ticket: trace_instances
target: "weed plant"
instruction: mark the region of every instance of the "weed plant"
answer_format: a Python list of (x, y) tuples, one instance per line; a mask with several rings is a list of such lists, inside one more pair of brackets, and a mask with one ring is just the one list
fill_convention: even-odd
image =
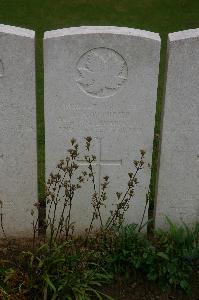
[[(101, 247), (110, 236), (110, 232), (116, 227), (120, 228), (124, 221), (125, 213), (128, 209), (135, 194), (135, 189), (138, 183), (137, 177), (144, 165), (144, 150), (140, 150), (140, 159), (133, 162), (134, 166), (134, 171), (128, 173), (129, 179), (124, 193), (116, 192), (116, 200), (115, 209), (111, 210), (109, 217), (104, 221), (102, 217), (102, 210), (106, 208), (107, 195), (107, 191), (109, 184), (109, 177), (105, 176), (101, 181), (100, 195), (97, 190), (95, 174), (93, 163), (97, 158), (90, 152), (92, 137), (85, 137), (85, 149), (86, 153), (84, 157), (88, 165), (85, 170), (79, 172), (79, 166), (78, 162), (79, 154), (79, 145), (75, 139), (71, 139), (71, 148), (67, 150), (66, 157), (58, 162), (55, 172), (51, 173), (46, 185), (46, 202), (49, 208), (47, 214), (45, 222), (46, 230), (47, 234), (44, 238), (42, 246), (38, 248), (36, 240), (38, 229), (38, 219), (33, 221), (33, 251), (23, 252), (20, 258), (20, 264), (25, 272), (26, 278), (28, 278), (28, 292), (33, 299), (68, 299), (90, 299), (91, 296), (102, 300), (101, 294), (96, 288), (106, 281), (107, 283), (112, 277), (112, 273), (108, 273), (106, 269), (103, 269), (102, 256), (102, 251), (106, 250)], [(72, 206), (76, 195), (85, 182), (90, 182), (93, 188), (90, 204), (93, 210), (90, 223), (83, 237), (79, 238), (75, 236), (75, 225), (71, 220)], [(4, 283), (16, 282), (15, 278), (19, 275), (11, 268), (5, 276)], [(99, 223), (99, 229), (96, 231), (93, 230), (95, 221)], [(22, 296), (17, 283), (15, 293)], [(39, 209), (42, 203), (35, 203), (35, 209)], [(2, 221), (1, 223), (4, 235), (6, 236)], [(97, 246), (95, 248), (91, 247), (92, 243)], [(140, 227), (140, 229), (144, 218), (143, 215)], [(30, 213), (34, 216), (35, 210)], [(58, 207), (61, 207), (61, 211), (58, 211)], [(2, 293), (6, 291), (2, 288)]]
[[(89, 165), (80, 173), (78, 162), (79, 154), (79, 146), (75, 139), (71, 139), (71, 147), (67, 152), (66, 157), (58, 163), (55, 172), (51, 173), (46, 186), (46, 199), (49, 208), (45, 222), (47, 234), (40, 240), (37, 239), (38, 227), (38, 220), (33, 221), (33, 246), (29, 251), (21, 251), (14, 260), (0, 259), (0, 299), (42, 299), (46, 300), (51, 299), (67, 300), (112, 299), (111, 297), (102, 293), (101, 287), (112, 282), (115, 276), (122, 274), (129, 276), (135, 272), (141, 272), (150, 280), (155, 282), (164, 289), (179, 288), (187, 292), (191, 292), (190, 279), (193, 274), (198, 274), (199, 252), (199, 223), (190, 229), (185, 223), (181, 226), (174, 225), (167, 217), (169, 230), (165, 231), (161, 230), (156, 231), (152, 239), (148, 239), (142, 231), (145, 212), (150, 198), (149, 193), (146, 198), (146, 204), (140, 224), (134, 224), (124, 225), (125, 214), (132, 202), (138, 182), (138, 176), (144, 165), (144, 151), (140, 150), (140, 159), (133, 162), (134, 170), (128, 174), (129, 178), (124, 193), (116, 192), (116, 204), (106, 220), (102, 219), (103, 211), (106, 207), (107, 197), (107, 190), (109, 186), (109, 177), (105, 176), (102, 180), (99, 194), (96, 185), (95, 173), (93, 162), (97, 159), (90, 152), (92, 137), (85, 137), (85, 159)], [(72, 206), (75, 200), (76, 194), (87, 181), (93, 186), (93, 193), (90, 200), (92, 210), (90, 224), (83, 235), (79, 236), (75, 233), (75, 225), (71, 220)], [(1, 226), (5, 239), (6, 233), (3, 225), (2, 200), (1, 202)], [(98, 229), (94, 230), (94, 222), (98, 222)], [(36, 203), (34, 208), (39, 210), (40, 204)], [(58, 213), (58, 205), (61, 209)], [(31, 214), (34, 216), (34, 209)]]
[[(145, 151), (140, 150), (140, 160), (134, 160), (134, 164), (135, 170), (128, 173), (129, 178), (126, 189), (123, 193), (119, 192), (115, 192), (117, 202), (114, 210), (110, 210), (110, 216), (104, 221), (102, 215), (102, 210), (106, 209), (107, 195), (107, 190), (110, 182), (108, 176), (103, 177), (101, 184), (100, 192), (98, 192), (96, 184), (95, 172), (93, 164), (96, 160), (96, 156), (90, 153), (92, 138), (87, 136), (85, 139), (85, 149), (86, 153), (84, 157), (88, 165), (84, 170), (80, 172), (78, 163), (79, 155), (79, 145), (75, 139), (71, 139), (71, 148), (67, 150), (66, 157), (58, 163), (56, 171), (50, 174), (46, 187), (46, 201), (49, 206), (46, 222), (46, 228), (49, 235), (49, 245), (51, 249), (52, 243), (59, 243), (59, 241), (64, 239), (66, 241), (72, 237), (74, 233), (75, 227), (73, 222), (71, 222), (71, 215), (72, 207), (77, 191), (79, 191), (86, 182), (90, 182), (92, 186), (93, 190), (90, 201), (93, 210), (91, 218), (90, 224), (86, 230), (86, 239), (87, 241), (93, 229), (94, 222), (99, 221), (99, 230), (102, 235), (113, 228), (114, 226), (123, 224), (125, 212), (128, 210), (130, 203), (135, 194), (135, 189), (138, 182), (137, 176), (143, 168)], [(56, 212), (61, 205), (61, 213)]]

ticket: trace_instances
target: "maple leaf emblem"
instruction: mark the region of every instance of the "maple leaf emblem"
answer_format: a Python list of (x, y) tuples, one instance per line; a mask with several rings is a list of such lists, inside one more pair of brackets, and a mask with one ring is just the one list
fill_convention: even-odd
[(123, 58), (117, 53), (113, 50), (104, 48), (98, 48), (90, 51), (86, 53), (86, 56), (82, 65), (78, 67), (79, 77), (77, 80), (78, 84), (88, 93), (96, 96), (103, 97), (111, 95), (115, 93), (124, 82), (127, 78), (127, 66)]

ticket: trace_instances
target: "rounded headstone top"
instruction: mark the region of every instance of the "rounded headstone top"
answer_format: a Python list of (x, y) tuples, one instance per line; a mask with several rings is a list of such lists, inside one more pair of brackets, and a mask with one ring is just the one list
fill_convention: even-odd
[(66, 28), (55, 30), (45, 32), (44, 37), (44, 39), (60, 37), (64, 36), (73, 35), (80, 34), (78, 35), (89, 34), (95, 34), (99, 33), (104, 34), (111, 34), (126, 35), (139, 37), (160, 41), (160, 37), (158, 33), (151, 32), (143, 30), (135, 29), (126, 27), (106, 26), (81, 26), (79, 27), (74, 27)]
[(3, 33), (13, 35), (21, 36), (30, 38), (34, 38), (35, 36), (35, 31), (23, 28), (12, 26), (8, 25), (0, 24), (0, 34)]
[(168, 36), (170, 42), (175, 42), (175, 41), (188, 39), (195, 38), (199, 38), (199, 28), (197, 29), (193, 29), (185, 30), (177, 32), (170, 33)]

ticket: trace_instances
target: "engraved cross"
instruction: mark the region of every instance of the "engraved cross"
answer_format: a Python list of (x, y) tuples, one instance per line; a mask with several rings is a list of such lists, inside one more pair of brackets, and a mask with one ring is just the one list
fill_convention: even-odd
[[(101, 173), (101, 167), (104, 166), (121, 166), (122, 164), (122, 159), (118, 160), (103, 160), (102, 157), (102, 145), (101, 138), (95, 138), (98, 142), (98, 147), (99, 151), (96, 159), (97, 160), (92, 163), (92, 166), (98, 166), (98, 192), (100, 196), (100, 191)], [(85, 160), (78, 160), (80, 166), (87, 166), (90, 164)]]

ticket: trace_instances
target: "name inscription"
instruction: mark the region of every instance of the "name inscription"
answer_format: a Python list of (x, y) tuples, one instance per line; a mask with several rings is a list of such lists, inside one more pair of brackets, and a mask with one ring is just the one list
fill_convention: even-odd
[(132, 115), (131, 111), (117, 111), (111, 108), (113, 106), (108, 107), (107, 105), (100, 105), (102, 109), (98, 110), (95, 106), (88, 108), (83, 105), (79, 104), (66, 104), (62, 106), (62, 112), (59, 118), (59, 128), (63, 128), (69, 130), (80, 128), (97, 128), (103, 131), (105, 131), (110, 128), (111, 129), (125, 128), (129, 127), (131, 123), (130, 120)]

